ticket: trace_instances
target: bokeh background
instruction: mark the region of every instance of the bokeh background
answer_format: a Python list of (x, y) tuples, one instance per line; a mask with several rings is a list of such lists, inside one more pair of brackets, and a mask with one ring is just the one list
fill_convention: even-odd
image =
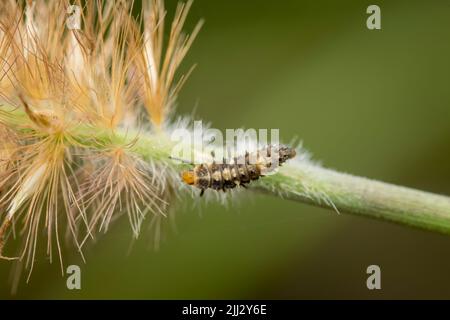
[[(279, 128), (282, 140), (288, 141), (296, 136), (303, 140), (306, 147), (326, 166), (342, 171), (443, 194), (450, 194), (450, 1), (315, 1), (286, 0), (281, 1), (195, 0), (186, 28), (190, 30), (201, 17), (206, 23), (184, 64), (199, 63), (180, 95), (178, 110), (179, 114), (191, 114), (195, 107), (195, 119), (208, 119), (215, 128)], [(56, 263), (49, 265), (44, 259), (40, 259), (29, 284), (22, 283), (17, 294), (11, 297), (8, 282), (10, 264), (0, 260), (0, 298), (77, 299), (82, 298), (163, 299), (234, 299), (259, 298), (282, 299), (319, 298), (450, 298), (450, 237), (378, 221), (347, 215), (266, 196), (252, 196), (228, 208), (211, 203), (199, 210), (186, 203), (176, 213), (176, 231), (167, 231), (159, 251), (153, 251), (145, 236), (130, 249), (131, 231), (126, 218), (119, 220), (110, 231), (86, 251), (87, 265), (76, 254), (66, 253), (66, 263), (82, 265), (82, 290), (69, 291)], [(380, 265), (382, 274), (382, 290), (369, 291), (366, 287), (366, 267), (372, 264)], [(366, 9), (371, 3), (381, 6), (382, 30), (369, 31), (366, 27)], [(173, 15), (176, 1), (166, 1), (169, 17)]]

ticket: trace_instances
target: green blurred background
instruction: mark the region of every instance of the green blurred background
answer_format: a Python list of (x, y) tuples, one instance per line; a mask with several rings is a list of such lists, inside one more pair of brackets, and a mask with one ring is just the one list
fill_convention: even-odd
[[(178, 113), (189, 115), (196, 106), (195, 119), (208, 119), (215, 128), (279, 128), (282, 140), (287, 141), (296, 136), (303, 140), (306, 148), (326, 166), (342, 171), (439, 193), (450, 195), (450, 1), (307, 1), (293, 0), (287, 1), (195, 0), (187, 25), (189, 31), (201, 17), (206, 23), (188, 56), (185, 67), (196, 62), (198, 66), (180, 95)], [(17, 296), (11, 296), (8, 281), (10, 263), (0, 261), (0, 298), (108, 298), (143, 299), (340, 298), (450, 298), (450, 237), (382, 222), (352, 216), (265, 196), (252, 196), (247, 200), (228, 208), (215, 204), (204, 206), (200, 211), (188, 202), (176, 212), (177, 231), (168, 231), (159, 251), (150, 250), (146, 237), (135, 243), (130, 253), (131, 230), (126, 218), (120, 219), (108, 233), (86, 251), (88, 263), (84, 266), (77, 255), (66, 254), (66, 264), (82, 264), (82, 290), (69, 291), (56, 263), (50, 265), (41, 257), (29, 284), (21, 283)], [(366, 27), (366, 9), (371, 3), (381, 6), (382, 30), (369, 31)], [(366, 267), (372, 264), (381, 266), (381, 290), (369, 291), (366, 287)], [(175, 1), (166, 1), (170, 17), (174, 14)]]

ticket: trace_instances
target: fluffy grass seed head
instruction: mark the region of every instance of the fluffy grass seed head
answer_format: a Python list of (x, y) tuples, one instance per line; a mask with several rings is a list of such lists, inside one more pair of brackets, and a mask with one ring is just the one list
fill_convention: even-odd
[[(202, 25), (197, 24), (190, 37), (181, 30), (192, 2), (180, 4), (177, 8), (166, 45), (164, 38), (165, 13), (163, 1), (153, 0), (144, 3), (141, 21), (133, 18), (131, 1), (74, 1), (81, 8), (80, 29), (67, 27), (69, 1), (20, 1), (6, 0), (0, 5), (0, 256), (5, 259), (16, 259), (32, 273), (41, 237), (47, 239), (46, 251), (51, 261), (56, 253), (63, 271), (62, 235), (81, 252), (85, 242), (99, 231), (107, 231), (110, 223), (122, 214), (128, 216), (134, 237), (138, 236), (144, 219), (150, 214), (154, 217), (152, 225), (167, 214), (169, 204), (179, 188), (173, 184), (179, 178), (167, 159), (170, 143), (160, 146), (171, 137), (166, 125), (178, 92), (187, 76), (177, 77), (177, 70)], [(9, 244), (18, 241), (18, 252), (9, 255)]]
[[(177, 71), (199, 31), (203, 22), (198, 23), (189, 36), (182, 30), (193, 1), (179, 3), (167, 33), (166, 14), (162, 0), (145, 0), (139, 20), (132, 16), (132, 2), (120, 0), (110, 1), (23, 1), (5, 0), (0, 5), (0, 258), (17, 261), (16, 282), (22, 269), (27, 269), (29, 278), (42, 247), (51, 261), (57, 256), (63, 273), (63, 243), (74, 245), (83, 258), (82, 250), (88, 240), (95, 238), (98, 232), (106, 232), (113, 221), (124, 215), (128, 218), (134, 239), (138, 237), (146, 219), (154, 237), (154, 243), (157, 248), (165, 219), (173, 222), (173, 211), (168, 208), (185, 194), (198, 197), (198, 191), (181, 182), (180, 170), (193, 168), (168, 159), (175, 144), (170, 138), (174, 130), (185, 129), (189, 135), (192, 131), (187, 118), (171, 119), (178, 92), (190, 73), (178, 77)], [(206, 192), (205, 199), (218, 200), (224, 204), (235, 201), (238, 192), (235, 188), (228, 193)], [(67, 28), (68, 6), (74, 4), (80, 8), (79, 28)], [(253, 152), (262, 147), (255, 144), (249, 149), (248, 145), (237, 146), (237, 152)], [(205, 155), (204, 151), (187, 146), (193, 153)], [(46, 238), (46, 246), (39, 245)]]

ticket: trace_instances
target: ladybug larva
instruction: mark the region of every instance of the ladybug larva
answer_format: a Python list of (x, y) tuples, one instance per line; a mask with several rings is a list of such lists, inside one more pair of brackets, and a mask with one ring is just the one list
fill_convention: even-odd
[[(256, 180), (280, 166), (286, 161), (295, 157), (296, 153), (295, 149), (285, 146), (279, 146), (277, 147), (269, 146), (250, 154), (246, 152), (244, 157), (234, 158), (233, 164), (225, 159), (221, 164), (215, 162), (196, 165), (192, 170), (186, 170), (181, 173), (181, 177), (184, 183), (194, 186), (201, 189), (200, 195), (201, 197), (206, 189), (212, 189), (217, 191), (222, 190), (232, 189), (238, 186), (246, 187), (251, 181)], [(272, 160), (278, 160), (276, 163)]]

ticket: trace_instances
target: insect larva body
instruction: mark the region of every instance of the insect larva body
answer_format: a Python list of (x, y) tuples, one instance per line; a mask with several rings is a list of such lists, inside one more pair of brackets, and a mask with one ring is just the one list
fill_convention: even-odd
[[(195, 166), (193, 169), (182, 172), (182, 179), (186, 184), (195, 186), (201, 190), (201, 196), (206, 189), (221, 190), (233, 189), (237, 186), (245, 186), (252, 181), (264, 176), (265, 173), (273, 170), (272, 153), (273, 147), (267, 147), (252, 154), (246, 153), (244, 157), (234, 159), (233, 164), (225, 160), (221, 164), (214, 162), (209, 164), (205, 163)], [(281, 146), (276, 148), (274, 156), (276, 155), (278, 159), (278, 166), (280, 166), (289, 159), (295, 157), (296, 153), (295, 149), (285, 146)], [(250, 159), (255, 159), (255, 163), (251, 162)]]

